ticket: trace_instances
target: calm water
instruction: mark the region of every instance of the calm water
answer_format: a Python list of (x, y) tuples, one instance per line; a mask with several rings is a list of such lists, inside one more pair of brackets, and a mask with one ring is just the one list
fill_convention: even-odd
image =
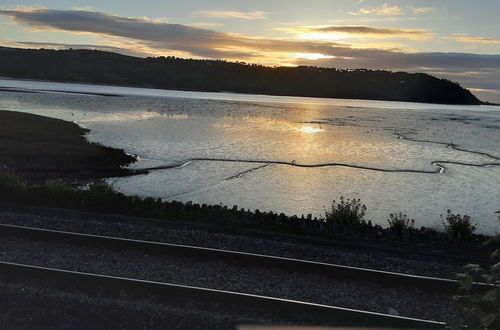
[[(494, 212), (500, 209), (500, 107), (484, 106), (454, 106), (375, 101), (326, 99), (216, 93), (187, 92), (74, 84), (67, 84), (0, 79), (0, 109), (21, 111), (74, 121), (92, 130), (89, 140), (120, 148), (140, 157), (134, 168), (165, 167), (144, 175), (108, 180), (119, 190), (125, 193), (175, 200), (225, 205), (295, 214), (322, 215), (332, 200), (341, 196), (361, 198), (368, 208), (367, 217), (376, 223), (387, 224), (388, 213), (403, 212), (416, 220), (417, 225), (440, 227), (440, 215), (450, 209), (455, 213), (470, 214), (482, 233), (493, 233), (500, 228)], [(117, 96), (92, 95), (92, 93), (121, 95)]]

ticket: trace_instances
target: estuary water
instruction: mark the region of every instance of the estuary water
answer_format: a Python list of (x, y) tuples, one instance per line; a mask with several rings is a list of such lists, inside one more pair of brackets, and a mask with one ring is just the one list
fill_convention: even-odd
[(461, 106), (358, 100), (329, 99), (180, 91), (0, 79), (0, 109), (26, 112), (73, 121), (92, 130), (87, 139), (106, 145), (123, 149), (139, 158), (132, 168), (152, 168), (149, 174), (107, 180), (118, 190), (124, 193), (187, 202), (228, 205), (253, 210), (283, 212), (289, 215), (312, 214), (320, 217), (335, 198), (359, 198), (367, 207), (367, 219), (386, 226), (389, 213), (402, 212), (415, 219), (417, 226), (441, 227), (440, 215), (449, 209), (454, 213), (470, 215), (481, 233), (493, 234), (500, 228), (495, 211), (500, 210), (500, 106)]

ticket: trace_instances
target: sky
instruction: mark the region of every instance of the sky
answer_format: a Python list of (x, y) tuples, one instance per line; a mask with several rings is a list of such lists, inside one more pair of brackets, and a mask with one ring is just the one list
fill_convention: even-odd
[(302, 65), (332, 67), (347, 69), (364, 68), (427, 73), (454, 81), (469, 89), (482, 100), (500, 103), (500, 0), (271, 0), (239, 1), (215, 0), (153, 1), (149, 0), (65, 1), (47, 0), (16, 2), (0, 0), (0, 46), (30, 48), (81, 48), (106, 50), (134, 56), (175, 56), (189, 58), (219, 59), (273, 66), (293, 66)]

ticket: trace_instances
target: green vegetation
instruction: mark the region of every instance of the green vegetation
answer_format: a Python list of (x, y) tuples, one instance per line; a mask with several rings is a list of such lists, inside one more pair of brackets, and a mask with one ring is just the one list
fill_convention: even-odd
[(441, 216), (442, 223), (444, 228), (447, 233), (451, 234), (453, 238), (461, 240), (469, 241), (473, 239), (476, 226), (472, 224), (470, 217), (466, 215), (454, 214), (448, 209), (445, 221)]
[(351, 232), (358, 228), (368, 224), (363, 220), (366, 213), (366, 205), (362, 204), (361, 203), (360, 199), (345, 199), (342, 195), (338, 202), (333, 199), (330, 210), (325, 212), (325, 220), (330, 232), (350, 231)]
[(128, 170), (120, 168), (124, 165), (134, 162), (135, 158), (119, 150), (88, 142), (83, 135), (89, 131), (73, 123), (41, 116), (11, 111), (0, 111), (0, 165), (4, 170), (8, 170), (31, 180), (59, 179), (64, 178), (69, 181), (76, 179), (92, 179), (130, 174)]
[[(50, 181), (43, 183), (30, 182), (0, 170), (0, 202), (33, 206), (65, 208), (86, 211), (144, 217), (174, 221), (194, 222), (224, 226), (230, 230), (253, 229), (261, 231), (277, 232), (310, 237), (345, 239), (392, 240), (394, 236), (393, 230), (363, 220), (366, 208), (358, 199), (347, 199), (341, 198), (339, 203), (334, 202), (326, 218), (313, 218), (310, 214), (306, 217), (288, 216), (282, 213), (251, 211), (228, 206), (186, 203), (134, 196), (127, 196), (116, 191), (104, 182), (95, 182), (82, 189), (60, 181)], [(419, 228), (407, 227), (406, 242), (425, 243), (471, 248), (475, 251), (481, 242), (485, 240), (484, 236), (474, 235), (474, 241), (464, 241), (450, 240), (448, 234), (423, 227)]]
[(402, 72), (374, 71), (365, 69), (343, 70), (332, 68), (308, 67), (269, 67), (228, 62), (219, 60), (196, 60), (171, 57), (141, 58), (94, 50), (32, 50), (0, 47), (0, 76), (8, 77), (73, 82), (94, 83), (155, 88), (206, 91), (227, 91), (245, 93), (296, 96), (366, 99), (456, 104), (477, 104), (481, 103), (471, 92), (448, 80), (440, 79), (421, 73), (411, 74)]
[(414, 219), (409, 219), (406, 214), (402, 214), (401, 212), (397, 213), (392, 213), (389, 215), (389, 219), (387, 220), (389, 224), (389, 229), (396, 235), (400, 237), (402, 237), (409, 232), (410, 232), (413, 227), (414, 227), (415, 221)]
[[(500, 234), (498, 234), (484, 243), (487, 245), (493, 246), (495, 249), (491, 256), (495, 263), (488, 269), (484, 269), (476, 264), (469, 264), (464, 267), (465, 272), (457, 275), (461, 286), (456, 295), (453, 297), (458, 309), (458, 317), (450, 322), (448, 328), (456, 330), (461, 329), (463, 324), (467, 325), (469, 330), (477, 330), (498, 329), (500, 326), (500, 289)], [(483, 281), (493, 286), (489, 290), (483, 291), (478, 290), (474, 284), (474, 281)]]
[(81, 189), (60, 181), (55, 181), (43, 183), (31, 183), (12, 174), (0, 172), (0, 201), (4, 202), (40, 206), (69, 208), (96, 212), (115, 213), (132, 216), (151, 217), (169, 220), (198, 222), (220, 224), (242, 228), (256, 228), (260, 229), (296, 233), (307, 231), (314, 232), (313, 226), (318, 221), (312, 219), (308, 224), (306, 218), (288, 217), (283, 214), (278, 215), (272, 212), (252, 212), (234, 207), (232, 209), (218, 205), (211, 206), (177, 202), (164, 202), (160, 199), (146, 198), (140, 198), (136, 196), (127, 196), (116, 191), (106, 183), (98, 182), (88, 185), (88, 189)]

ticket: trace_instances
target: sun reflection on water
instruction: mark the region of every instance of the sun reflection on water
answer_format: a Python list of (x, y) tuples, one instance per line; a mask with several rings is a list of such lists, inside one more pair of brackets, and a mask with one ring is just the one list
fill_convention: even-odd
[(323, 129), (319, 127), (316, 127), (308, 125), (306, 126), (302, 126), (298, 129), (302, 132), (305, 133), (316, 133), (323, 132)]

